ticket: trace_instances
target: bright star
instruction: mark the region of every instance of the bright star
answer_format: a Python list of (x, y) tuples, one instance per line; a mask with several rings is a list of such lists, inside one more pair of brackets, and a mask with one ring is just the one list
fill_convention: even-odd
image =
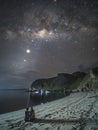
[(26, 53), (30, 53), (31, 52), (29, 48), (28, 50), (27, 48)]

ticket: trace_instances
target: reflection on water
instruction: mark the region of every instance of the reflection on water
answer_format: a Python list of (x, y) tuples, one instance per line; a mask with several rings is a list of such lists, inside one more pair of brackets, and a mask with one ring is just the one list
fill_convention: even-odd
[(39, 94), (30, 93), (30, 96), (31, 102), (35, 102), (33, 101), (38, 102), (39, 100), (40, 103), (44, 103), (58, 99), (66, 96), (70, 94), (68, 93), (64, 94), (63, 92), (59, 93), (58, 92), (54, 92), (54, 93), (43, 94), (42, 96)]

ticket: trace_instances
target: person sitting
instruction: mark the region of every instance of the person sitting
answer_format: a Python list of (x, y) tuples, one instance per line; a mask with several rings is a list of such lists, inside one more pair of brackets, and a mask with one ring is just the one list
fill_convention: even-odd
[(30, 118), (28, 108), (26, 108), (25, 115), (25, 121), (29, 121)]
[(36, 120), (35, 119), (35, 113), (33, 107), (31, 107), (30, 112), (30, 121)]

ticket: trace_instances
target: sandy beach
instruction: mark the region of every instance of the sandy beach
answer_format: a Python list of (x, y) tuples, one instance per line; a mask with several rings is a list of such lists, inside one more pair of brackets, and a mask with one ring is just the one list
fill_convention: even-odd
[[(37, 120), (38, 121), (32, 122), (26, 122), (24, 121), (24, 117), (25, 109), (0, 115), (0, 130), (98, 130), (98, 91), (94, 91), (90, 92), (83, 92), (73, 93), (70, 95), (64, 98), (43, 104), (35, 106), (34, 107), (35, 112)], [(70, 122), (70, 120), (74, 120), (76, 122)], [(80, 120), (81, 118), (81, 122), (76, 121), (79, 119)]]

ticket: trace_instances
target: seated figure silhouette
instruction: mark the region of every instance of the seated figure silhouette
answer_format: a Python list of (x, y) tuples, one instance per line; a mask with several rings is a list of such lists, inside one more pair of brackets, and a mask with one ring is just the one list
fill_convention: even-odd
[(33, 107), (31, 107), (30, 110), (30, 121), (36, 120), (35, 119), (35, 113)]
[(27, 107), (25, 113), (25, 121), (29, 121), (30, 119), (29, 111)]

